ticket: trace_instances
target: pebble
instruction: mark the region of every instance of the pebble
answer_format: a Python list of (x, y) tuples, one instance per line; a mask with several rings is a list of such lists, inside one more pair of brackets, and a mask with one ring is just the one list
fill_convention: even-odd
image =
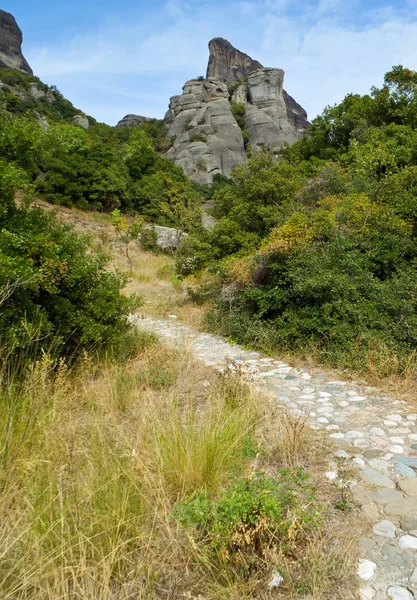
[(402, 549), (406, 549), (417, 550), (417, 537), (409, 535), (405, 535), (399, 538), (399, 547)]
[(359, 594), (360, 600), (373, 600), (375, 597), (375, 593), (376, 593), (374, 589), (370, 587), (365, 587), (367, 588), (361, 588), (359, 592)]
[(338, 476), (337, 472), (331, 471), (329, 471), (325, 473), (326, 478), (331, 481), (336, 480)]
[(374, 435), (376, 435), (382, 437), (386, 434), (385, 433), (383, 429), (377, 427), (373, 427), (370, 429), (370, 433)]
[(377, 564), (369, 560), (363, 559), (359, 559), (359, 563), (357, 571), (357, 575), (361, 580), (369, 581), (374, 575)]
[(398, 586), (392, 586), (388, 588), (387, 593), (387, 597), (392, 600), (414, 600), (414, 596), (410, 591), (405, 588)]
[(284, 578), (279, 574), (275, 574), (273, 577), (273, 578), (268, 584), (268, 588), (273, 589), (278, 587), (284, 582)]
[(396, 527), (391, 521), (384, 520), (373, 526), (373, 532), (377, 535), (382, 537), (394, 539), (396, 532)]

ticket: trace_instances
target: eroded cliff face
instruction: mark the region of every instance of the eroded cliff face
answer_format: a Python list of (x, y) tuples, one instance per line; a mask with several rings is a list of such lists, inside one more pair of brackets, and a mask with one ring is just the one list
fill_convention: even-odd
[[(182, 95), (173, 97), (165, 119), (169, 136), (175, 141), (167, 154), (175, 163), (182, 166), (189, 177), (200, 183), (210, 183), (217, 172), (228, 177), (236, 165), (244, 163), (247, 159), (247, 150), (270, 149), (277, 152), (285, 143), (292, 144), (305, 134), (308, 124), (306, 111), (283, 89), (284, 73), (283, 69), (265, 68), (221, 38), (216, 38), (209, 43), (210, 55), (206, 79), (191, 80), (185, 84)], [(231, 102), (244, 106), (244, 127), (242, 131), (233, 115)]]
[(171, 98), (170, 106), (165, 118), (165, 122), (168, 127), (168, 135), (174, 139), (174, 145), (168, 152), (166, 156), (173, 159), (176, 164), (182, 166), (187, 174), (195, 181), (202, 183), (211, 183), (214, 175), (218, 173), (229, 176), (235, 166), (244, 162), (246, 157), (242, 132), (232, 114), (227, 86), (217, 78), (209, 78), (204, 80), (190, 80), (185, 84), (182, 95)]
[(235, 48), (226, 40), (222, 38), (215, 38), (209, 42), (209, 61), (207, 71), (207, 78), (214, 77), (226, 82), (244, 81), (251, 72), (264, 67), (257, 61), (252, 59), (246, 54), (241, 52)]
[(18, 70), (29, 75), (33, 75), (32, 70), (23, 55), (21, 49), (23, 38), (22, 33), (16, 22), (15, 18), (10, 14), (0, 9), (0, 66)]

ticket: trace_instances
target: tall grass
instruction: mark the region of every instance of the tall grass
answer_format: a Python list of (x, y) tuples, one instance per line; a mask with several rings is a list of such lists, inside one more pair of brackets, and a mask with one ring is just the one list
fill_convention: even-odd
[[(262, 599), (265, 575), (248, 582), (220, 570), (172, 516), (172, 508), (176, 502), (193, 493), (207, 492), (214, 497), (223, 491), (232, 478), (254, 469), (254, 452), (246, 453), (248, 438), (257, 453), (258, 439), (267, 447), (274, 412), (268, 400), (258, 395), (231, 375), (218, 376), (193, 360), (186, 351), (176, 352), (149, 339), (138, 356), (121, 365), (114, 360), (97, 363), (88, 357), (71, 368), (46, 356), (19, 369), (19, 378), (3, 377), (0, 387), (0, 598), (7, 600), (103, 600), (178, 598), (201, 593), (208, 599), (224, 597), (251, 597), (253, 589)], [(271, 455), (270, 469), (275, 467), (272, 443), (262, 460)]]

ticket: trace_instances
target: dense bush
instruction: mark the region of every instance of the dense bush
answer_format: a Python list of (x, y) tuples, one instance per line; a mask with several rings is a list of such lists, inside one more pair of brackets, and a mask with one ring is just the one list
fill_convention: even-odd
[(35, 355), (43, 349), (52, 348), (58, 354), (74, 355), (86, 349), (100, 351), (118, 343), (129, 328), (127, 317), (135, 304), (135, 300), (124, 297), (120, 293), (125, 281), (122, 276), (105, 268), (108, 260), (104, 254), (89, 252), (89, 239), (78, 235), (67, 226), (60, 225), (53, 215), (49, 215), (38, 209), (14, 206), (14, 188), (24, 184), (23, 172), (11, 166), (3, 165), (0, 172), (0, 336), (3, 356), (9, 353)]

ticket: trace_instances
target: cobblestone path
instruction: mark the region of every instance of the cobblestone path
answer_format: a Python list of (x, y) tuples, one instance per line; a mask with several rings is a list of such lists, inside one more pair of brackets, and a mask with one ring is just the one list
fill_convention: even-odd
[(325, 429), (337, 448), (334, 457), (330, 457), (328, 479), (338, 479), (337, 464), (343, 461), (352, 461), (358, 466), (359, 478), (352, 489), (353, 497), (359, 504), (369, 526), (362, 539), (361, 557), (358, 567), (358, 587), (361, 600), (417, 600), (417, 412), (413, 414), (406, 403), (380, 393), (377, 389), (330, 379), (326, 373), (293, 368), (288, 364), (229, 343), (219, 337), (195, 331), (179, 323), (174, 316), (170, 320), (138, 319), (139, 326), (154, 331), (174, 345), (186, 345), (207, 365), (221, 370), (231, 363), (240, 363), (239, 371), (248, 375), (253, 382), (267, 389), (275, 395), (278, 402), (286, 405), (293, 413), (308, 415), (311, 427)]

